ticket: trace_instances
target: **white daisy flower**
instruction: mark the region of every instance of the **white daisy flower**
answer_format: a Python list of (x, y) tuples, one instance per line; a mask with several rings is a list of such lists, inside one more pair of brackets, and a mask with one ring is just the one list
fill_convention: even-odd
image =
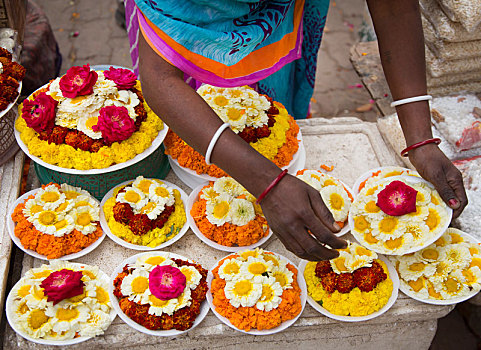
[(351, 204), (351, 202), (345, 190), (336, 186), (326, 186), (321, 189), (320, 193), (323, 200), (326, 205), (331, 212), (335, 221), (344, 222), (347, 218)]
[(60, 204), (64, 202), (66, 198), (65, 194), (61, 193), (59, 189), (54, 185), (50, 185), (43, 188), (39, 189), (34, 198), (36, 202), (44, 208), (48, 210), (53, 210), (59, 206)]
[(95, 336), (104, 334), (104, 333), (111, 324), (111, 319), (109, 313), (105, 312), (101, 310), (94, 310), (89, 313), (89, 317), (86, 323), (83, 323), (79, 333), (80, 333), (80, 336), (95, 337)]
[(35, 198), (33, 198), (28, 200), (25, 204), (25, 207), (22, 212), (27, 219), (29, 218), (33, 218), (36, 214), (45, 210), (46, 208), (36, 202)]
[(234, 198), (231, 203), (229, 215), (233, 224), (239, 226), (243, 226), (247, 224), (251, 221), (255, 219), (256, 214), (252, 203), (245, 199), (240, 199)]
[(132, 184), (133, 187), (137, 188), (143, 192), (146, 196), (149, 196), (150, 191), (150, 187), (153, 185), (157, 184), (159, 183), (150, 179), (147, 179), (142, 176), (138, 176)]
[(45, 314), (51, 318), (50, 322), (52, 323), (52, 330), (57, 333), (66, 332), (71, 330), (76, 331), (80, 331), (80, 324), (85, 322), (90, 318), (89, 314), (90, 310), (87, 306), (79, 305), (73, 308), (64, 308), (58, 304), (57, 305), (48, 307)]
[(178, 304), (178, 299), (176, 298), (171, 299), (167, 300), (163, 300), (159, 299), (152, 294), (150, 294), (147, 299), (146, 303), (150, 305), (148, 312), (149, 314), (157, 316), (162, 316), (164, 313), (171, 316), (175, 311)]
[(74, 199), (81, 195), (88, 196), (90, 196), (89, 192), (83, 190), (79, 187), (75, 187), (64, 183), (60, 185), (60, 191), (64, 194), (65, 194), (67, 200), (69, 200)]
[(262, 311), (268, 312), (278, 307), (282, 301), (281, 297), (283, 292), (282, 286), (277, 282), (275, 278), (271, 277), (264, 277), (262, 281), (262, 292), (256, 304), (256, 308)]
[(224, 290), (225, 295), (231, 305), (237, 308), (241, 306), (246, 307), (250, 307), (254, 306), (262, 295), (262, 283), (258, 283), (246, 278), (238, 278), (238, 279), (227, 281)]
[(160, 205), (171, 206), (175, 203), (175, 199), (173, 189), (163, 184), (162, 185), (157, 183), (150, 186), (149, 191), (149, 199), (152, 201), (159, 203)]
[(123, 278), (121, 285), (121, 291), (122, 295), (127, 296), (130, 301), (139, 302), (143, 299), (147, 298), (151, 293), (149, 289), (149, 272), (140, 268), (136, 268), (128, 275)]
[(99, 212), (93, 208), (85, 206), (79, 208), (72, 211), (72, 216), (74, 221), (75, 229), (85, 235), (87, 235), (93, 232), (97, 229), (97, 225), (100, 219), (99, 216)]
[(185, 275), (186, 279), (186, 285), (191, 289), (195, 289), (199, 284), (202, 278), (202, 276), (198, 270), (193, 266), (189, 266), (185, 265), (179, 268), (181, 272)]
[(187, 285), (182, 294), (177, 297), (177, 302), (175, 306), (175, 311), (182, 309), (182, 308), (190, 306), (192, 302), (191, 291), (191, 290)]
[(217, 226), (221, 226), (232, 218), (230, 217), (231, 209), (231, 200), (232, 200), (230, 195), (224, 193), (215, 198), (212, 202), (208, 202), (206, 206), (206, 216), (209, 222)]
[(84, 133), (88, 136), (93, 139), (101, 139), (103, 134), (99, 131), (94, 131), (92, 126), (96, 126), (98, 122), (98, 115), (91, 115), (87, 114), (82, 116), (77, 120), (77, 124), (76, 129)]
[(236, 197), (242, 194), (245, 190), (237, 181), (230, 177), (221, 177), (215, 181), (213, 185), (213, 189), (219, 194), (226, 193), (234, 197)]
[(147, 203), (148, 199), (142, 191), (137, 188), (130, 186), (124, 187), (124, 192), (118, 193), (116, 197), (116, 202), (129, 204), (135, 211), (135, 209), (140, 210)]

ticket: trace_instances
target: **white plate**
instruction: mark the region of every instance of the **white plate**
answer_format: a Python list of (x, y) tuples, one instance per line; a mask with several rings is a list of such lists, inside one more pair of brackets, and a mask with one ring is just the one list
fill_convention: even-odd
[[(383, 251), (372, 245), (366, 244), (364, 240), (354, 229), (354, 223), (351, 210), (349, 213), (349, 226), (352, 228), (351, 233), (358, 242), (358, 243), (367, 248), (380, 254), (389, 255), (404, 255), (416, 252), (425, 248), (433, 243), (440, 237), (441, 237), (449, 226), (451, 222), (453, 210), (448, 206), (446, 204), (446, 207), (448, 218), (445, 225), (435, 236), (428, 240), (422, 245), (418, 246), (412, 248), (401, 252), (395, 253)], [(427, 181), (419, 177), (413, 176), (393, 176), (382, 180), (388, 179), (392, 179), (392, 181), (399, 180), (404, 180), (408, 182), (415, 183), (424, 183), (432, 185)]]
[(14, 101), (9, 104), (4, 110), (0, 111), (0, 119), (14, 106), (20, 96), (22, 88), (22, 81), (20, 81), (19, 84), (19, 86), (17, 90), (18, 92), (18, 94)]
[[(16, 200), (10, 208), (8, 217), (7, 222), (7, 226), (9, 234), (12, 240), (17, 246), (19, 248), (26, 253), (36, 258), (43, 260), (50, 260), (44, 255), (42, 255), (32, 250), (24, 248), (19, 238), (15, 235), (14, 230), (16, 225), (12, 219), (11, 216), (16, 207), (31, 195), (33, 195), (40, 189), (38, 188), (28, 192), (24, 194)], [(103, 230), (103, 233), (97, 240), (87, 247), (78, 252), (62, 256), (57, 259), (64, 260), (71, 260), (76, 259), (89, 253), (95, 249), (104, 239), (106, 235), (105, 230)], [(99, 202), (92, 196), (90, 197), (93, 199), (99, 204)]]
[[(210, 181), (215, 181), (217, 178), (210, 176), (206, 174), (197, 174), (194, 170), (181, 166), (176, 159), (173, 159), (169, 154), (168, 159), (171, 167), (174, 172), (179, 178), (183, 182), (192, 189), (196, 188), (201, 184)], [(299, 147), (298, 151), (294, 154), (292, 159), (288, 166), (283, 167), (282, 169), (288, 169), (288, 172), (295, 175), (298, 170), (304, 169), (306, 160), (306, 153), (302, 137), (301, 131), (299, 131), (298, 136), (299, 143)]]
[[(187, 231), (189, 227), (187, 220), (179, 232), (171, 239), (165, 242), (160, 245), (155, 247), (151, 247), (134, 244), (126, 241), (112, 233), (108, 224), (106, 220), (105, 215), (103, 208), (104, 205), (107, 200), (112, 197), (115, 189), (133, 182), (135, 180), (128, 180), (118, 185), (105, 194), (100, 204), (100, 223), (103, 230), (108, 236), (111, 239), (118, 244), (130, 249), (146, 251), (158, 250), (168, 246), (174, 243), (180, 239)], [(181, 199), (184, 205), (185, 211), (187, 207), (188, 196), (182, 189), (175, 185), (171, 183), (164, 180), (158, 179), (168, 186), (179, 191), (181, 195)]]
[[(381, 315), (391, 308), (397, 299), (399, 286), (400, 284), (398, 275), (393, 265), (383, 256), (378, 256), (378, 259), (382, 260), (387, 266), (389, 273), (389, 277), (391, 278), (393, 285), (393, 289), (391, 295), (386, 304), (382, 308), (375, 312), (371, 314), (364, 316), (344, 316), (333, 314), (323, 307), (317, 302), (308, 294), (307, 299), (308, 303), (315, 309), (322, 314), (330, 318), (341, 321), (348, 322), (359, 322), (368, 320), (377, 317)], [(299, 274), (304, 275), (304, 271), (308, 261), (301, 260), (299, 267)]]
[[(163, 129), (158, 134), (150, 146), (141, 153), (136, 155), (135, 157), (122, 163), (116, 164), (106, 168), (82, 170), (76, 169), (59, 167), (59, 166), (48, 163), (30, 153), (26, 144), (21, 140), (20, 133), (15, 127), (14, 129), (15, 137), (19, 146), (26, 155), (38, 164), (55, 171), (68, 174), (89, 175), (108, 173), (128, 167), (139, 162), (147, 157), (160, 147), (168, 132), (168, 126), (163, 122)], [(46, 84), (37, 90), (38, 91), (49, 84)], [(21, 114), (16, 117), (21, 119)]]
[[(207, 299), (209, 303), (211, 309), (216, 316), (218, 318), (225, 324), (230, 327), (238, 331), (246, 334), (255, 335), (267, 335), (276, 333), (280, 332), (284, 330), (296, 322), (304, 310), (307, 297), (307, 288), (305, 280), (303, 275), (298, 269), (297, 280), (301, 292), (300, 296), (302, 308), (298, 315), (292, 319), (281, 323), (280, 325), (274, 328), (266, 330), (262, 330), (252, 329), (250, 331), (246, 331), (239, 329), (232, 324), (227, 318), (221, 315), (215, 310), (215, 306), (213, 304), (213, 297), (211, 293), (211, 284), (213, 279), (213, 275), (212, 270), (218, 266), (220, 260), (225, 259), (223, 258), (216, 262), (213, 268), (209, 270), (207, 281), (209, 287), (209, 291), (207, 293)], [(279, 254), (274, 254), (279, 258), (285, 260), (289, 263), (294, 267), (297, 268), (295, 264), (288, 259)]]
[[(10, 291), (6, 301), (6, 314), (8, 322), (14, 331), (22, 337), (29, 341), (39, 344), (45, 345), (62, 346), (77, 344), (88, 340), (94, 337), (80, 337), (68, 340), (61, 340), (41, 339), (33, 338), (25, 334), (19, 329), (18, 329), (13, 321), (13, 311), (11, 307), (14, 301), (12, 291)], [(117, 314), (115, 308), (111, 308), (110, 313), (111, 322), (113, 322)], [(99, 275), (109, 283), (109, 277), (103, 271), (99, 270)], [(80, 267), (87, 264), (71, 263), (72, 265)], [(19, 280), (12, 289), (13, 290), (19, 284), (21, 280)], [(111, 299), (111, 303), (113, 306), (112, 297)]]
[(372, 177), (374, 172), (381, 171), (390, 168), (396, 168), (400, 170), (401, 171), (405, 171), (416, 174), (418, 175), (404, 175), (407, 176), (414, 176), (419, 177), (419, 174), (414, 170), (402, 167), (396, 166), (385, 166), (381, 167), (378, 167), (370, 170), (364, 173), (356, 179), (355, 184), (354, 184), (352, 193), (354, 197), (355, 198), (359, 192), (359, 188), (360, 184), (369, 178)]
[(193, 329), (201, 323), (209, 311), (209, 305), (205, 300), (201, 303), (200, 312), (191, 328), (181, 331), (173, 329), (171, 330), (152, 330), (145, 328), (128, 317), (120, 308), (117, 297), (113, 293), (114, 289), (113, 284), (114, 280), (123, 269), (126, 264), (134, 263), (139, 257), (146, 255), (157, 255), (164, 256), (168, 254), (170, 258), (176, 258), (192, 262), (193, 261), (177, 254), (158, 251), (156, 252), (147, 252), (134, 255), (126, 259), (114, 269), (113, 273), (112, 273), (109, 285), (109, 294), (113, 307), (121, 319), (131, 327), (143, 333), (156, 336), (176, 336), (187, 332)]
[[(480, 291), (472, 291), (468, 294), (464, 296), (446, 300), (427, 299), (423, 299), (418, 296), (401, 283), (399, 289), (405, 294), (411, 298), (424, 303), (438, 305), (453, 305), (467, 300), (475, 296)], [(470, 235), (459, 230), (459, 232), (456, 232), (471, 243), (476, 243), (480, 244), (479, 240), (478, 240)]]
[(195, 221), (190, 213), (194, 203), (199, 199), (199, 194), (203, 187), (209, 183), (204, 183), (194, 189), (189, 196), (187, 202), (187, 208), (186, 212), (187, 216), (187, 221), (190, 227), (197, 237), (209, 246), (214, 248), (220, 250), (228, 252), (236, 252), (248, 249), (253, 249), (260, 246), (269, 240), (273, 233), (270, 229), (268, 235), (262, 238), (257, 242), (251, 245), (245, 246), (225, 246), (217, 243), (213, 241), (208, 238), (201, 232), (197, 226)]

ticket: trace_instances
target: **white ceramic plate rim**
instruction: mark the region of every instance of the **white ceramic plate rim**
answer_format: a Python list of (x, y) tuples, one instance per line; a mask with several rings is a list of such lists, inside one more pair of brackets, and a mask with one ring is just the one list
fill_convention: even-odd
[[(348, 322), (360, 322), (372, 319), (381, 315), (391, 308), (397, 299), (398, 295), (398, 291), (400, 284), (399, 278), (397, 272), (392, 264), (382, 255), (378, 255), (378, 259), (382, 260), (387, 266), (389, 273), (391, 279), (393, 284), (393, 289), (391, 295), (386, 304), (382, 308), (375, 312), (371, 314), (364, 316), (344, 316), (333, 314), (323, 307), (318, 303), (308, 294), (307, 299), (308, 303), (315, 309), (322, 314), (330, 318), (341, 321)], [(308, 261), (302, 259), (299, 265), (299, 273), (303, 274)]]
[[(147, 251), (151, 251), (161, 249), (171, 245), (177, 241), (189, 230), (189, 226), (187, 219), (180, 231), (171, 239), (155, 247), (151, 247), (133, 244), (126, 241), (112, 233), (108, 225), (103, 208), (105, 202), (113, 196), (115, 189), (133, 182), (136, 179), (125, 181), (111, 189), (104, 195), (100, 204), (100, 223), (103, 230), (108, 236), (112, 240), (116, 243), (124, 247), (135, 250)], [(175, 185), (167, 181), (159, 179), (149, 178), (145, 178), (152, 180), (160, 180), (168, 186), (179, 191), (181, 195), (181, 199), (184, 205), (184, 211), (187, 207), (188, 196), (182, 189)]]
[(185, 260), (193, 263), (193, 261), (187, 258), (177, 254), (168, 252), (157, 251), (155, 252), (145, 252), (134, 255), (126, 259), (120, 264), (116, 266), (111, 276), (108, 290), (112, 305), (120, 318), (128, 325), (136, 330), (146, 334), (157, 336), (176, 336), (187, 332), (193, 329), (201, 323), (209, 311), (209, 306), (205, 299), (201, 304), (200, 312), (191, 328), (181, 331), (173, 329), (171, 330), (150, 330), (142, 326), (131, 319), (122, 311), (118, 303), (118, 299), (113, 293), (114, 288), (113, 283), (114, 280), (123, 269), (126, 264), (134, 263), (139, 257), (146, 255), (159, 255), (163, 256), (167, 255), (171, 258), (175, 258)]
[[(435, 242), (438, 238), (442, 236), (449, 226), (452, 218), (453, 211), (450, 207), (446, 205), (446, 207), (448, 218), (445, 225), (443, 229), (439, 230), (438, 234), (437, 234), (432, 238), (426, 241), (423, 245), (415, 247), (405, 251), (394, 253), (377, 250), (377, 248), (369, 244), (365, 244), (364, 240), (360, 239), (359, 235), (353, 228), (351, 232), (353, 236), (359, 244), (377, 253), (387, 255), (396, 255), (394, 256), (410, 254), (423, 249)], [(394, 176), (385, 179), (399, 180), (400, 179), (408, 181), (406, 182), (419, 183), (425, 183), (429, 184), (429, 182), (421, 178), (407, 175), (408, 176)], [(354, 224), (353, 219), (352, 212), (349, 212), (349, 216), (348, 218), (350, 227), (354, 228)]]
[(17, 101), (20, 96), (22, 88), (22, 81), (20, 81), (19, 84), (18, 89), (17, 87), (18, 94), (14, 101), (7, 105), (7, 107), (2, 111), (0, 111), (0, 119), (7, 113), (10, 111)]
[[(107, 173), (122, 169), (139, 162), (147, 157), (160, 147), (161, 144), (165, 138), (169, 128), (163, 121), (163, 129), (158, 134), (150, 146), (141, 153), (123, 163), (116, 164), (106, 168), (82, 170), (76, 169), (59, 167), (59, 166), (48, 163), (30, 153), (26, 144), (23, 143), (20, 136), (20, 132), (14, 126), (14, 133), (18, 144), (24, 153), (35, 162), (51, 170), (69, 174), (88, 175)], [(37, 91), (47, 86), (48, 83), (36, 90)], [(21, 118), (19, 114), (16, 119)]]
[[(35, 194), (40, 188), (37, 188), (26, 193), (21, 196), (14, 202), (9, 211), (7, 222), (7, 226), (9, 234), (12, 240), (16, 245), (16, 246), (29, 255), (42, 260), (52, 260), (43, 255), (42, 255), (37, 252), (23, 247), (23, 246), (19, 238), (15, 235), (14, 230), (16, 225), (13, 221), (11, 216), (16, 207), (31, 195)], [(105, 231), (102, 226), (103, 233), (97, 240), (87, 247), (78, 252), (62, 256), (57, 259), (64, 260), (71, 260), (76, 259), (85, 255), (92, 251), (101, 244), (104, 239), (106, 235)], [(93, 196), (89, 196), (93, 199), (99, 204), (101, 204)]]
[[(87, 336), (66, 340), (53, 340), (39, 339), (33, 338), (25, 334), (20, 330), (16, 326), (13, 321), (13, 317), (11, 307), (13, 303), (13, 297), (12, 290), (17, 287), (21, 280), (21, 278), (14, 286), (8, 295), (6, 302), (6, 314), (8, 322), (14, 331), (19, 335), (27, 340), (38, 344), (58, 346), (71, 345), (80, 343), (88, 340), (95, 337), (85, 337)], [(117, 314), (116, 310), (112, 307), (109, 314), (112, 322), (113, 322)], [(99, 269), (99, 274), (107, 281), (109, 281), (109, 276)], [(73, 263), (69, 263), (79, 267), (89, 265), (87, 266), (92, 266), (87, 264)], [(112, 298), (110, 303), (113, 305)]]
[(264, 237), (257, 242), (251, 245), (247, 246), (235, 246), (231, 247), (222, 245), (215, 242), (206, 237), (199, 229), (190, 213), (191, 210), (194, 203), (198, 200), (199, 194), (203, 187), (210, 183), (206, 182), (192, 190), (192, 191), (188, 198), (187, 203), (188, 210), (186, 211), (188, 223), (191, 229), (198, 238), (205, 243), (211, 247), (222, 251), (231, 252), (237, 252), (248, 249), (254, 249), (262, 245), (267, 242), (273, 233), (270, 228), (268, 235)]
[[(238, 331), (246, 334), (255, 335), (267, 335), (277, 333), (282, 331), (290, 326), (295, 323), (300, 316), (304, 310), (307, 297), (307, 288), (305, 280), (303, 275), (298, 268), (297, 279), (298, 284), (301, 291), (301, 296), (300, 294), (302, 308), (298, 315), (292, 319), (281, 323), (280, 325), (274, 328), (266, 330), (262, 330), (252, 329), (250, 331), (246, 331), (239, 329), (232, 324), (228, 319), (221, 315), (215, 310), (215, 306), (213, 304), (213, 299), (211, 291), (211, 283), (213, 279), (213, 275), (212, 270), (219, 265), (219, 261), (226, 258), (224, 257), (215, 263), (214, 267), (210, 269), (208, 274), (207, 281), (209, 287), (209, 291), (207, 293), (207, 300), (211, 309), (218, 319), (228, 326)], [(279, 254), (274, 253), (278, 258), (286, 260), (290, 264), (297, 269), (297, 266), (288, 259)]]
[[(408, 289), (401, 283), (399, 289), (405, 294), (409, 297), (418, 301), (429, 304), (438, 305), (453, 305), (467, 300), (475, 296), (480, 291), (472, 291), (468, 294), (464, 296), (451, 299), (447, 300), (423, 299), (417, 296), (411, 291)], [(480, 243), (480, 241), (472, 236), (460, 230), (458, 230), (462, 232), (458, 232), (462, 237), (468, 239), (472, 243)]]

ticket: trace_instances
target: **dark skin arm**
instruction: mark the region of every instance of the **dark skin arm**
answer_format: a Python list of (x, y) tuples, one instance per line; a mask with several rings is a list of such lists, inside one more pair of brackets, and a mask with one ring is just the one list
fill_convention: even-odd
[[(377, 35), (383, 69), (394, 100), (427, 94), (424, 46), (424, 40), (418, 2), (417, 0), (367, 0), (368, 5)], [(463, 184), (461, 173), (435, 144), (429, 144), (410, 151), (409, 158), (422, 177), (429, 181), (434, 185), (445, 202), (454, 210), (453, 216), (457, 218), (467, 204), (467, 199)], [(420, 101), (399, 106), (395, 108), (408, 146), (424, 140), (432, 138), (430, 111), (428, 101)]]
[[(323, 245), (327, 244), (333, 248), (343, 248), (347, 243), (332, 233), (340, 230), (323, 201), (318, 191), (291, 175), (286, 175), (262, 201), (261, 206), (271, 228), (287, 249), (302, 258), (313, 261), (328, 259), (338, 256), (338, 252)], [(223, 122), (199, 95), (183, 81), (183, 72), (171, 65), (154, 52), (140, 34), (139, 40), (140, 74), (144, 96), (152, 109), (176, 133), (199, 153), (204, 154), (213, 135)], [(258, 153), (231, 130), (228, 129), (222, 133), (215, 146), (210, 160), (217, 165), (244, 186), (252, 194), (257, 198), (281, 171), (276, 165)], [(313, 236), (309, 235), (308, 230), (312, 232)]]

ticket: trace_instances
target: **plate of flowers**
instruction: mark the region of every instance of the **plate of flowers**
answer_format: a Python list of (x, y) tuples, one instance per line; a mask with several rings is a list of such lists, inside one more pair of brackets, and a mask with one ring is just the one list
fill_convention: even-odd
[(336, 235), (341, 236), (348, 232), (350, 229), (348, 219), (349, 210), (354, 199), (350, 188), (341, 181), (332, 176), (326, 174), (321, 171), (304, 169), (297, 172), (296, 177), (302, 180), (319, 191), (324, 202), (332, 214), (334, 219), (341, 229)]
[(400, 279), (400, 290), (411, 298), (428, 304), (445, 305), (457, 304), (473, 297), (481, 290), (481, 246), (478, 240), (460, 230), (453, 228), (448, 228), (444, 234), (430, 246), (411, 255), (390, 257), (391, 262), (396, 266)]
[(263, 244), (272, 236), (272, 232), (269, 228), (266, 220), (259, 205), (255, 203), (256, 199), (236, 181), (229, 177), (221, 177), (214, 182), (206, 183), (194, 189), (189, 196), (187, 203), (187, 220), (192, 230), (198, 238), (208, 245), (216, 249), (231, 252), (254, 248)]
[(351, 322), (365, 321), (379, 316), (387, 311), (395, 302), (398, 296), (399, 280), (394, 266), (385, 258), (355, 243), (349, 243), (348, 248), (339, 250), (340, 256), (329, 261), (311, 262), (302, 260), (299, 265), (299, 269), (306, 279), (308, 291), (308, 303), (315, 309), (326, 316), (340, 321)]
[[(15, 137), (21, 149), (35, 162), (49, 169), (64, 173), (86, 175), (106, 173), (125, 168), (137, 163), (151, 154), (159, 147), (167, 134), (168, 128), (146, 103), (142, 94), (140, 84), (131, 70), (111, 67), (104, 71), (95, 71), (88, 65), (71, 67), (64, 76), (58, 78), (38, 89), (19, 106), (19, 116), (15, 123)], [(73, 82), (80, 81), (81, 86)]]
[(186, 217), (185, 208), (188, 198), (185, 192), (177, 186), (167, 181), (156, 179), (150, 179), (140, 176), (133, 180), (124, 182), (109, 191), (101, 201), (100, 222), (104, 230), (113, 241), (127, 248), (138, 250), (156, 250), (171, 245), (180, 239), (189, 228)]
[(394, 255), (402, 255), (416, 252), (428, 246), (438, 239), (449, 226), (452, 216), (452, 209), (447, 206), (436, 191), (433, 185), (421, 178), (413, 176), (392, 176), (372, 183), (361, 190), (355, 199), (349, 214), (349, 221), (351, 232), (358, 242), (369, 249), (381, 254)]
[[(196, 92), (202, 97), (224, 122), (229, 123), (232, 130), (247, 142), (260, 153), (280, 167), (288, 170), (292, 174), (305, 167), (305, 151), (302, 140), (302, 135), (296, 122), (282, 105), (246, 86), (235, 88), (220, 88), (209, 85), (203, 85)], [(228, 175), (215, 165), (206, 165), (204, 157), (193, 149), (171, 131), (166, 137), (164, 142), (171, 166), (177, 176), (191, 188), (195, 188), (203, 182), (210, 181)]]
[(51, 260), (50, 264), (28, 270), (25, 274), (13, 287), (6, 300), (6, 314), (8, 322), (15, 332), (24, 338), (32, 342), (45, 345), (65, 346), (80, 343), (98, 335), (102, 335), (116, 317), (116, 313), (112, 306), (108, 293), (109, 277), (96, 266), (57, 260)]
[(12, 205), (7, 223), (8, 231), (11, 238), (18, 247), (26, 253), (36, 258), (44, 260), (57, 259), (66, 260), (75, 259), (87, 254), (96, 248), (105, 239), (105, 233), (102, 229), (99, 222), (99, 202), (85, 190), (65, 184), (60, 185), (51, 183), (30, 191), (17, 199)]
[(354, 198), (356, 197), (360, 190), (367, 185), (368, 187), (374, 182), (384, 178), (395, 176), (412, 176), (421, 177), (417, 171), (402, 167), (396, 166), (386, 166), (372, 169), (364, 173), (356, 179), (353, 189)]
[(208, 271), (199, 264), (177, 254), (157, 251), (142, 253), (130, 257), (117, 266), (112, 274), (109, 292), (114, 308), (121, 319), (134, 329), (147, 334), (157, 336), (175, 336), (189, 331), (202, 322), (209, 310), (209, 306), (205, 300), (208, 287), (206, 279)]
[(210, 307), (216, 316), (227, 326), (244, 333), (254, 335), (266, 335), (280, 332), (295, 323), (304, 309), (307, 295), (307, 287), (303, 276), (292, 262), (283, 256), (257, 248), (253, 250), (245, 250), (229, 255), (218, 262), (209, 272), (208, 279), (209, 290), (207, 297)]

